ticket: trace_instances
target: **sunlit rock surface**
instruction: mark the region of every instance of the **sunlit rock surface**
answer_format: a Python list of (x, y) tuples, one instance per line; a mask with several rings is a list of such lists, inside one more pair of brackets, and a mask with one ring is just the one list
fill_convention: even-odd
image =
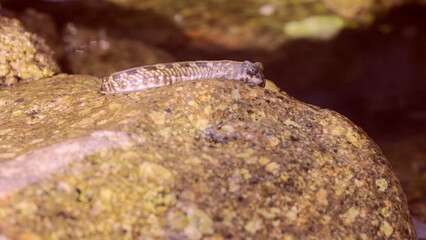
[(361, 129), (337, 113), (300, 102), (282, 92), (276, 92), (234, 81), (218, 80), (195, 81), (129, 94), (99, 95), (100, 79), (81, 75), (61, 75), (56, 77), (30, 82), (0, 91), (0, 159), (0, 237), (28, 239), (238, 239), (246, 238), (259, 239), (416, 239), (402, 189), (382, 152)]

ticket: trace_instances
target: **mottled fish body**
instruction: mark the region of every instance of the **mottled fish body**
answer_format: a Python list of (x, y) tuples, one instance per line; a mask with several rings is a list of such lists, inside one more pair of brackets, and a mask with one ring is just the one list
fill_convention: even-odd
[(254, 63), (247, 61), (241, 62), (224, 60), (222, 61), (195, 61), (158, 64), (133, 68), (126, 70), (114, 73), (109, 76), (102, 79), (101, 93), (107, 94), (120, 93), (125, 93), (146, 90), (144, 89), (155, 88), (175, 84), (180, 82), (216, 78), (242, 81), (247, 83), (261, 86), (265, 86), (262, 64), (258, 62)]

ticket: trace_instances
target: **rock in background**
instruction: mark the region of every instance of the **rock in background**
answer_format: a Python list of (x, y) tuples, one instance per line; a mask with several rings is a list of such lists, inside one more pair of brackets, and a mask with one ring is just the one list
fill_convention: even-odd
[(44, 39), (25, 30), (24, 28), (18, 20), (12, 18), (0, 17), (0, 85), (10, 85), (15, 84), (20, 81), (31, 81), (51, 76), (55, 73), (59, 72), (59, 68), (54, 60), (52, 51), (45, 43)]
[(403, 190), (385, 157), (380, 150), (361, 129), (337, 113), (300, 102), (282, 92), (274, 92), (260, 87), (229, 80), (211, 80), (189, 82), (130, 94), (100, 95), (98, 77), (61, 75), (57, 77), (36, 81), (0, 92), (0, 107), (2, 127), (0, 181), (0, 236), (9, 239), (121, 239), (125, 238), (160, 239), (242, 239), (416, 239)]

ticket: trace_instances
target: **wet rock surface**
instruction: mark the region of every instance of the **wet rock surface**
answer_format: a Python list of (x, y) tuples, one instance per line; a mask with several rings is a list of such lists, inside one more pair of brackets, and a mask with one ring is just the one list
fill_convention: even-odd
[(46, 45), (44, 39), (25, 30), (21, 23), (15, 19), (0, 16), (0, 85), (13, 85), (20, 81), (30, 81), (51, 76), (55, 73), (59, 72), (59, 68), (54, 59), (52, 50)]
[(129, 94), (99, 95), (99, 78), (74, 75), (61, 75), (20, 85), (0, 92), (0, 114), (3, 125), (1, 137), (3, 155), (0, 170), (0, 232), (3, 237), (43, 239), (113, 239), (132, 238), (153, 239), (237, 239), (250, 237), (254, 239), (378, 239), (416, 239), (407, 207), (405, 196), (384, 155), (362, 130), (337, 113), (300, 102), (282, 92), (275, 92), (233, 81), (217, 80), (195, 81)]

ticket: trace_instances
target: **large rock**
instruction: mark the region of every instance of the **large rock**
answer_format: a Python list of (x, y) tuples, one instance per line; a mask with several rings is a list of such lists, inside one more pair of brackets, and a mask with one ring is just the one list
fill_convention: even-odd
[(405, 191), (409, 205), (411, 214), (423, 222), (424, 226), (423, 235), (426, 239), (426, 190), (425, 186), (426, 180), (426, 130), (419, 129), (417, 133), (414, 134), (394, 137), (384, 137), (378, 140), (378, 142), (382, 148), (388, 159), (391, 163)]
[(219, 80), (194, 81), (130, 94), (99, 95), (100, 81), (94, 77), (61, 75), (56, 77), (32, 82), (0, 92), (1, 151), (0, 176), (0, 238), (13, 239), (264, 239), (416, 239), (407, 207), (405, 196), (396, 177), (381, 151), (361, 129), (338, 113), (306, 104), (292, 98), (283, 92), (276, 92), (238, 82)]
[(8, 18), (0, 16), (0, 85), (11, 85), (21, 81), (28, 81), (37, 80), (42, 78), (51, 76), (55, 73), (59, 72), (59, 68), (54, 60), (52, 50), (45, 44), (45, 40), (37, 35), (26, 31), (22, 25), (18, 20), (12, 18)]

